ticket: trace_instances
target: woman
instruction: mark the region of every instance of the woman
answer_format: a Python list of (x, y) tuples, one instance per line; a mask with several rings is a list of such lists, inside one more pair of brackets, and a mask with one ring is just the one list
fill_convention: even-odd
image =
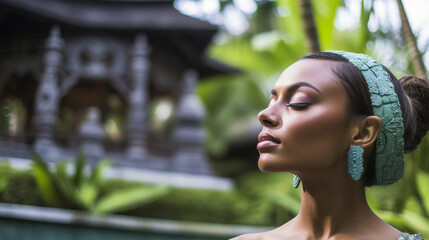
[(258, 115), (263, 128), (259, 135), (257, 148), (260, 154), (258, 165), (262, 172), (290, 172), (294, 174), (294, 187), (302, 181), (301, 208), (296, 217), (278, 228), (268, 232), (242, 235), (233, 240), (272, 239), (349, 239), (388, 240), (423, 239), (418, 235), (411, 235), (403, 233), (389, 225), (375, 215), (366, 202), (364, 187), (374, 185), (385, 185), (395, 182), (402, 176), (404, 163), (403, 154), (414, 150), (428, 130), (429, 118), (429, 87), (427, 81), (413, 77), (407, 77), (397, 80), (390, 71), (367, 55), (336, 51), (331, 51), (306, 55), (283, 72), (271, 92), (269, 106)]

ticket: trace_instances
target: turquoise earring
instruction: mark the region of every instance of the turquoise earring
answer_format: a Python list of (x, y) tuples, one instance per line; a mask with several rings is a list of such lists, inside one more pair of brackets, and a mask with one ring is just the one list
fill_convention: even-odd
[(347, 153), (348, 159), (348, 172), (351, 177), (354, 181), (358, 181), (361, 177), (363, 172), (363, 150), (361, 146), (357, 145), (352, 145)]
[(300, 184), (301, 180), (298, 176), (294, 174), (293, 177), (293, 186), (294, 188), (298, 188), (299, 184)]

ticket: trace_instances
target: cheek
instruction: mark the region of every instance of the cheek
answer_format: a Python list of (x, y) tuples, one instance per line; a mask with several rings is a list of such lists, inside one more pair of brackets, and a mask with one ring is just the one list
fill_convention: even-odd
[(328, 108), (314, 108), (304, 114), (295, 114), (295, 116), (290, 118), (286, 126), (286, 146), (294, 156), (299, 158), (303, 161), (311, 161), (317, 158), (322, 163), (326, 159), (334, 159), (337, 155), (342, 153), (343, 144), (346, 138), (346, 120), (344, 112), (340, 111), (333, 111)]
[(291, 136), (297, 139), (301, 139), (310, 140), (316, 138), (327, 137), (331, 135), (336, 132), (344, 132), (345, 127), (346, 123), (344, 114), (338, 114), (338, 112), (329, 112), (322, 108), (315, 109), (311, 113), (300, 115), (296, 115), (290, 119), (290, 124), (287, 124), (287, 130)]

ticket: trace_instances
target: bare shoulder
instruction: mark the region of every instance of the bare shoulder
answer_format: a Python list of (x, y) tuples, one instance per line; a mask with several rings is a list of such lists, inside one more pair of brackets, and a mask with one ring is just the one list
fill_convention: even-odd
[(254, 240), (263, 239), (257, 236), (260, 234), (245, 234), (243, 235), (242, 235), (235, 237), (229, 240)]
[(296, 231), (288, 231), (290, 230), (288, 227), (290, 222), (288, 222), (283, 225), (271, 230), (265, 232), (255, 233), (246, 234), (230, 239), (231, 240), (290, 240), (298, 240), (302, 239), (298, 234), (297, 236)]
[(281, 236), (281, 235), (276, 233), (272, 231), (268, 231), (270, 232), (257, 233), (247, 234), (241, 235), (237, 237), (230, 239), (231, 240), (283, 240), (288, 239), (290, 238), (285, 238), (285, 236)]

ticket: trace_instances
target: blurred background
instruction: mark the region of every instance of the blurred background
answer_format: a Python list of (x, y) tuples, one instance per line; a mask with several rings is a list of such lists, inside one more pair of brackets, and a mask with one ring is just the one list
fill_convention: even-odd
[[(283, 224), (296, 215), (300, 205), (300, 192), (292, 187), (292, 176), (286, 173), (262, 174), (257, 169), (257, 135), (261, 128), (256, 116), (267, 104), (271, 87), (284, 69), (307, 53), (335, 49), (368, 54), (387, 66), (398, 77), (413, 74), (427, 79), (429, 30), (428, 1), (369, 0), (128, 0), (57, 1), (33, 0), (0, 0), (0, 239), (13, 239), (222, 239), (249, 232), (261, 231)], [(367, 188), (367, 195), (370, 205), (381, 218), (400, 230), (429, 237), (429, 141), (427, 136), (416, 151), (406, 156), (405, 176), (398, 182), (388, 186)]]

